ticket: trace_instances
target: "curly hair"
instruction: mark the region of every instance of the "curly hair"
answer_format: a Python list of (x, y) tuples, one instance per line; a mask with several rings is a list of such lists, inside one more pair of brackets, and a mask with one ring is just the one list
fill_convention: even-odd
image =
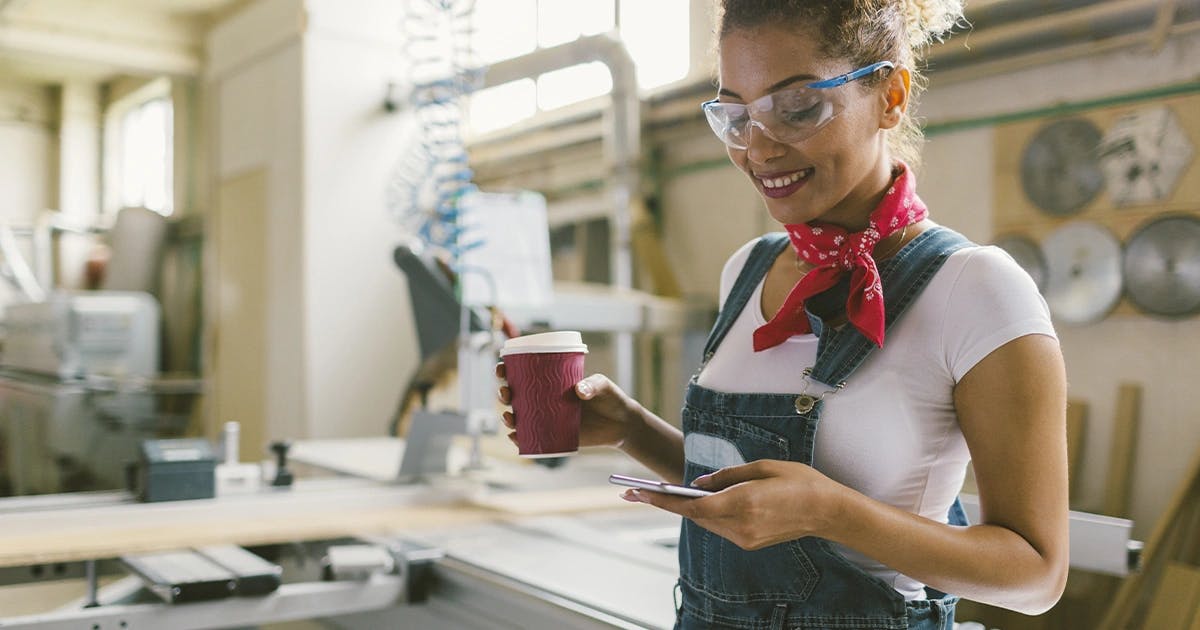
[[(926, 86), (926, 80), (917, 64), (930, 44), (943, 39), (963, 20), (963, 0), (721, 0), (716, 31), (720, 39), (731, 31), (768, 25), (790, 25), (817, 34), (819, 50), (830, 58), (849, 60), (854, 67), (862, 67), (881, 60), (889, 60), (909, 68), (912, 76), (909, 108), (898, 127), (889, 134), (889, 145), (894, 155), (914, 169), (919, 167), (923, 134), (914, 114), (919, 97)], [(881, 79), (876, 76), (866, 80), (868, 85)]]

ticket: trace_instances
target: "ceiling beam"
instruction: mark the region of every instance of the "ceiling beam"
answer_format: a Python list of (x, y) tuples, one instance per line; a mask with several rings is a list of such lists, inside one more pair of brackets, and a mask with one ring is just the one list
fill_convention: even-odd
[(0, 52), (17, 59), (24, 58), (37, 61), (86, 62), (90, 65), (111, 68), (113, 72), (140, 75), (194, 76), (199, 73), (202, 63), (199, 53), (193, 49), (148, 45), (29, 25), (17, 25), (10, 23), (0, 23)]

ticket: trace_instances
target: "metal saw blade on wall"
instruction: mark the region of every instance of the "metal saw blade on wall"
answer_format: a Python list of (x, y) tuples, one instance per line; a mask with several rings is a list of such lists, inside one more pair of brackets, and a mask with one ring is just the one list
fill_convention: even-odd
[(1096, 222), (1086, 221), (1072, 221), (1051, 232), (1043, 241), (1042, 247), (1047, 269), (1047, 280), (1044, 295), (1054, 317), (1063, 322), (1077, 324), (1090, 323), (1100, 320), (1112, 310), (1120, 299), (1122, 291), (1122, 253), (1120, 243), (1109, 230)]
[(1123, 266), (1126, 295), (1135, 306), (1150, 314), (1168, 317), (1183, 317), (1200, 312), (1200, 219), (1187, 215), (1175, 215), (1152, 220), (1143, 226), (1129, 238), (1125, 250)]

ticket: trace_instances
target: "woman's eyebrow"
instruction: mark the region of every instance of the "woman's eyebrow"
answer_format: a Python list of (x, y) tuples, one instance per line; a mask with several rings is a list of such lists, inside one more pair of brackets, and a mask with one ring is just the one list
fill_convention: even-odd
[[(800, 81), (809, 81), (819, 79), (815, 75), (807, 74), (794, 75), (771, 85), (765, 92), (769, 94)], [(742, 97), (735, 92), (725, 88), (720, 88), (717, 94), (741, 99)]]

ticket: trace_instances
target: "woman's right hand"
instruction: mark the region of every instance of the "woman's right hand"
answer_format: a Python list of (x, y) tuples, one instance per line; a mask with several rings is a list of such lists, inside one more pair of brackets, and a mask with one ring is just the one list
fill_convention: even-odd
[[(639, 404), (631, 398), (607, 377), (601, 374), (594, 374), (577, 382), (575, 392), (582, 402), (580, 433), (580, 446), (607, 446), (619, 448), (644, 421)], [(502, 384), (499, 389), (499, 400), (506, 405), (511, 405), (511, 389), (507, 386), (505, 367), (503, 362), (497, 364), (495, 372)], [(510, 409), (502, 413), (503, 423), (512, 431), (507, 437), (516, 444), (515, 428), (517, 420)]]

